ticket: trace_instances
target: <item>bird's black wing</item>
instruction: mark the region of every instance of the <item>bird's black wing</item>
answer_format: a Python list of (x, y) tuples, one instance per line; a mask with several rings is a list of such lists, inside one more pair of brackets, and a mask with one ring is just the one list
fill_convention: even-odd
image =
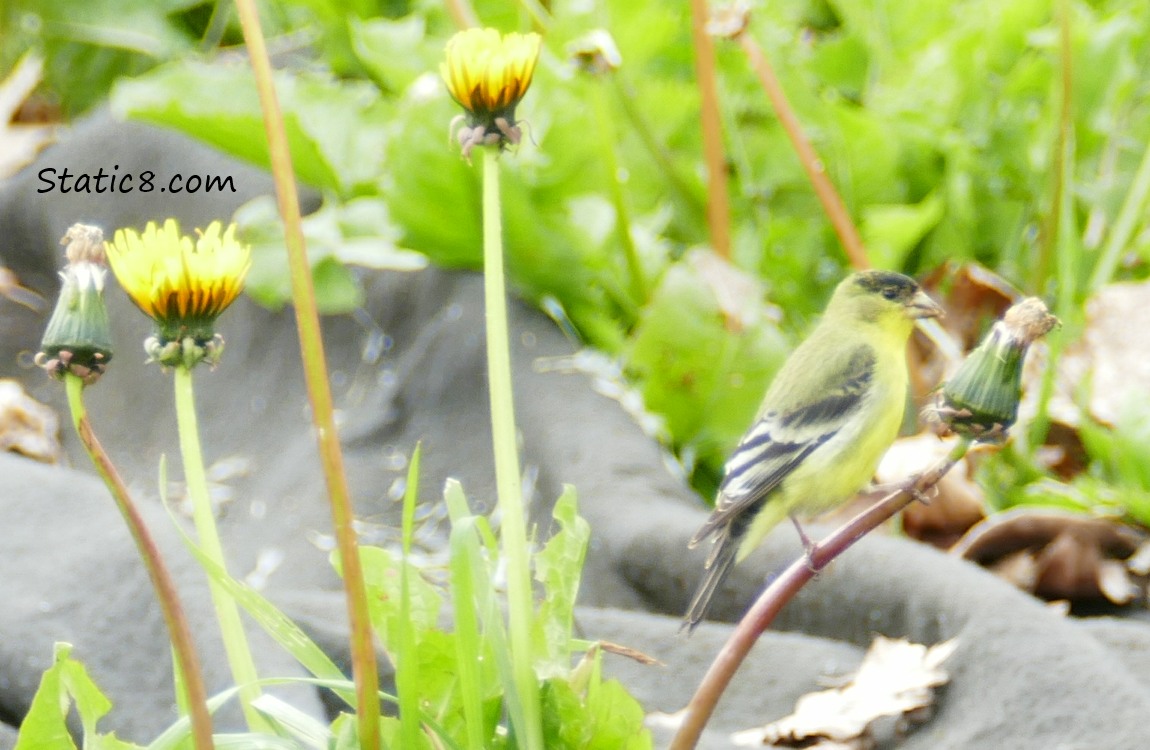
[[(692, 546), (733, 521), (765, 498), (810, 454), (833, 437), (854, 412), (862, 408), (867, 389), (874, 376), (877, 358), (869, 345), (859, 345), (840, 360), (844, 365), (836, 368), (833, 363), (824, 363), (824, 381), (815, 391), (824, 395), (819, 399), (799, 404), (789, 409), (768, 410), (760, 416), (743, 438), (726, 465), (714, 512), (691, 541)], [(780, 377), (818, 377), (817, 373), (804, 373), (796, 368), (788, 368)]]

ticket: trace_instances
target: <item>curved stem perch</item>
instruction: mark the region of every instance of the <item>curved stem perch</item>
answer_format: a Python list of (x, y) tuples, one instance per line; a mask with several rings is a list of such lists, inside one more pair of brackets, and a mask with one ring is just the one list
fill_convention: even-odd
[(932, 468), (911, 478), (901, 487), (855, 517), (813, 547), (808, 554), (798, 559), (765, 589), (748, 613), (743, 617), (714, 661), (688, 704), (683, 721), (668, 750), (688, 750), (695, 747), (722, 694), (754, 644), (779, 612), (814, 575), (866, 534), (894, 515), (936, 484), (968, 452), (971, 442), (963, 439), (948, 455)]
[(92, 430), (87, 417), (82, 395), (84, 383), (78, 376), (68, 373), (65, 377), (66, 390), (74, 427), (92, 462), (108, 488), (135, 542), (155, 591), (169, 634), (176, 663), (181, 673), (195, 750), (209, 750), (213, 748), (211, 716), (207, 706), (207, 697), (193, 638), (173, 581), (160, 553), (133, 501), (121, 476)]

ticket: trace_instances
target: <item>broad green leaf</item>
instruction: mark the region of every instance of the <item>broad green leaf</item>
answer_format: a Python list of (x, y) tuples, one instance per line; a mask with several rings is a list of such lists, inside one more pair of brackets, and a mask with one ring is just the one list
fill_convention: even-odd
[(712, 287), (686, 264), (681, 263), (668, 270), (643, 315), (629, 345), (626, 357), (627, 371), (641, 382), (647, 408), (664, 416), (671, 432), (679, 443), (695, 446), (700, 457), (718, 467), (750, 422), (771, 374), (780, 366), (789, 349), (772, 322), (769, 310), (757, 299), (740, 299), (755, 312), (742, 330), (730, 330)]
[[(443, 600), (436, 589), (421, 576), (418, 570), (413, 567), (404, 568), (401, 559), (388, 550), (381, 547), (360, 547), (360, 554), (367, 590), (371, 620), (385, 645), (389, 648), (396, 648), (392, 640), (397, 636), (388, 629), (393, 617), (401, 615), (401, 577), (406, 573), (410, 587), (410, 608), (407, 613), (418, 632), (427, 631), (436, 627)], [(339, 570), (337, 555), (333, 555), (333, 565)]]
[(426, 21), (422, 16), (412, 15), (398, 20), (375, 18), (365, 21), (350, 18), (349, 27), (353, 46), (357, 56), (377, 85), (389, 93), (399, 93), (406, 89), (421, 75), (434, 71), (433, 75), (438, 75), (437, 66), (443, 55), (443, 48), (440, 40), (429, 40), (426, 36)]
[[(296, 173), (305, 183), (349, 197), (365, 186), (374, 183), (381, 171), (387, 109), (369, 85), (353, 82), (343, 82), (313, 74), (279, 71), (274, 78)], [(266, 134), (254, 81), (249, 67), (212, 65), (187, 60), (161, 66), (145, 75), (116, 85), (112, 98), (113, 109), (120, 115), (178, 129), (223, 151), (266, 168), (269, 163)]]
[(933, 193), (920, 203), (911, 205), (901, 204), (874, 204), (864, 209), (861, 233), (873, 263), (880, 268), (902, 268), (909, 254), (915, 247), (938, 223), (942, 217), (944, 203), (940, 196)]
[[(363, 289), (352, 271), (344, 266), (356, 266), (404, 271), (419, 270), (427, 266), (427, 256), (398, 247), (395, 243), (397, 230), (387, 218), (387, 207), (380, 199), (364, 197), (343, 203), (328, 200), (319, 210), (303, 219), (303, 228), (320, 312), (326, 314), (349, 313), (364, 303)], [(280, 309), (291, 300), (291, 282), (281, 221), (274, 200), (266, 196), (249, 202), (238, 210), (235, 217), (241, 236), (252, 248), (252, 265), (244, 288), (259, 303), (273, 310)]]

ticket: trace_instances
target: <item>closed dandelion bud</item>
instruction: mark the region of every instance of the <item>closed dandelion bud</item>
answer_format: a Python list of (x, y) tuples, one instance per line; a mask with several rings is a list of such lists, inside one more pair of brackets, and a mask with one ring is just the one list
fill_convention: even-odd
[(966, 359), (955, 374), (943, 387), (937, 406), (937, 414), (941, 421), (957, 433), (982, 441), (995, 442), (1003, 440), (1007, 431), (1015, 422), (1021, 395), (1022, 366), (1029, 346), (1057, 325), (1059, 320), (1049, 313), (1044, 303), (1039, 298), (1028, 298), (1009, 309), (1001, 321), (997, 322), (979, 345)]
[(112, 346), (109, 321), (103, 298), (103, 292), (107, 271), (102, 245), (103, 233), (98, 227), (76, 224), (70, 228), (60, 244), (67, 244), (66, 255), (68, 262), (60, 275), (62, 283), (56, 306), (45, 331), (36, 363), (57, 378), (70, 372), (90, 384), (100, 378), (112, 356)]

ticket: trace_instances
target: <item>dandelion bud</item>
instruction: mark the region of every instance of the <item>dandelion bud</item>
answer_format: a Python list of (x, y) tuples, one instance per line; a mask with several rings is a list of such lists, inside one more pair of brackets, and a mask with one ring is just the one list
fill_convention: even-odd
[(937, 406), (937, 416), (956, 433), (987, 442), (1000, 442), (1015, 421), (1021, 396), (1022, 367), (1029, 346), (1056, 326), (1058, 321), (1039, 298), (1028, 298), (1010, 308), (943, 387)]
[(107, 271), (102, 245), (103, 233), (99, 228), (75, 223), (60, 242), (67, 245), (66, 256), (68, 263), (60, 274), (62, 283), (56, 306), (44, 334), (35, 362), (57, 378), (70, 372), (91, 385), (102, 375), (112, 357), (112, 346), (108, 316), (102, 295)]

